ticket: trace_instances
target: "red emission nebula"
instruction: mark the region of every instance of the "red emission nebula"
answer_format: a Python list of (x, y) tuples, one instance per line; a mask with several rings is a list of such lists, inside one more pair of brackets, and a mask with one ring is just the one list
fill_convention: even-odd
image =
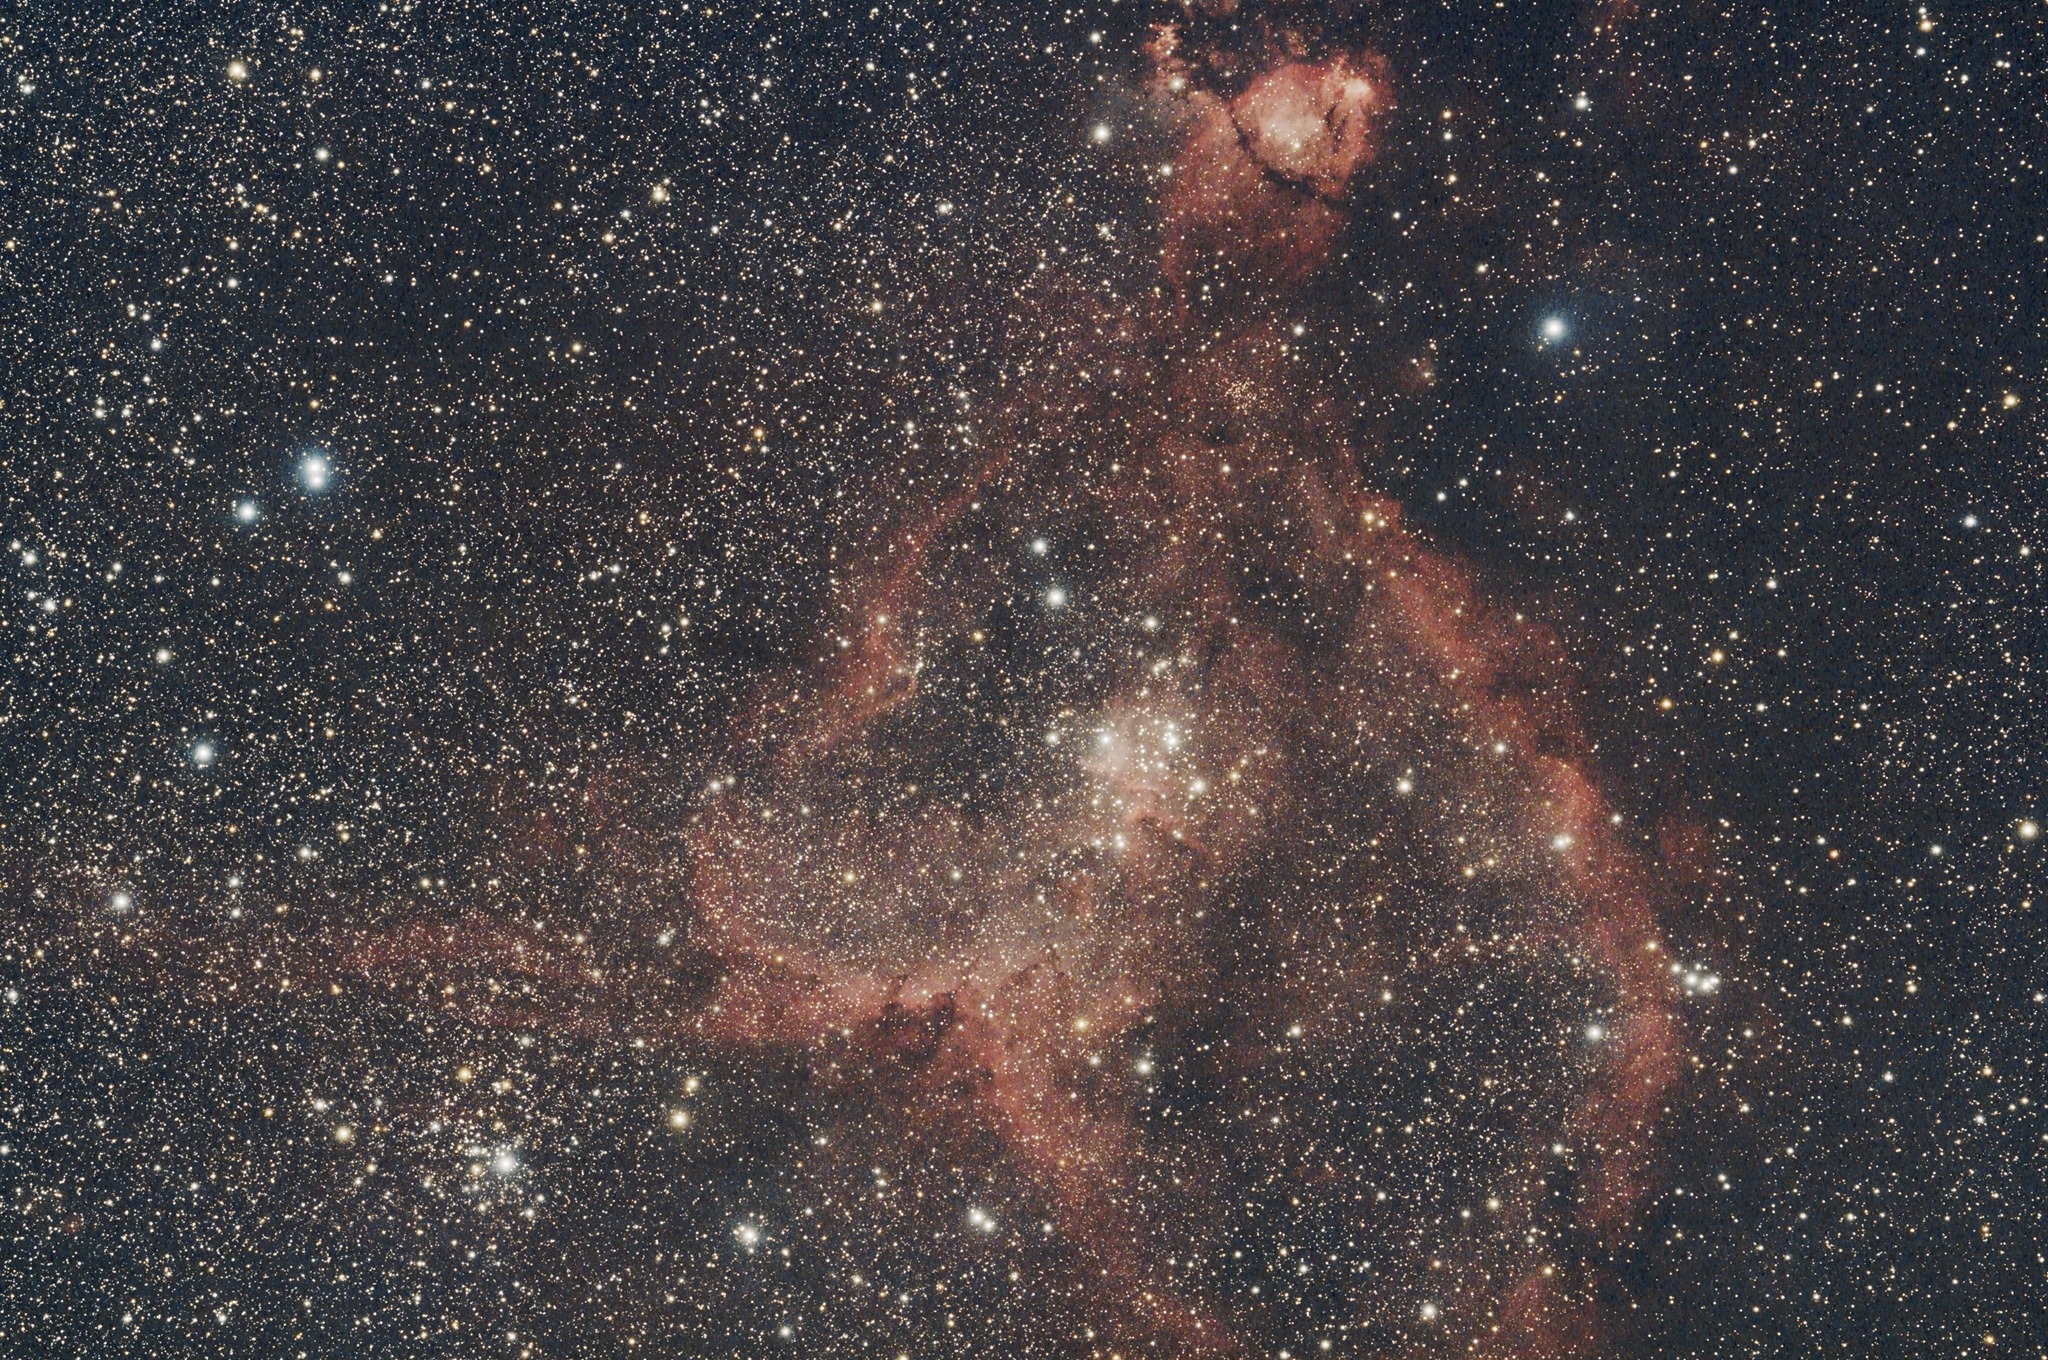
[[(692, 1031), (729, 1045), (914, 1044), (919, 1072), (904, 1113), (979, 1128), (1036, 1187), (1137, 1341), (1183, 1356), (1245, 1354), (1272, 1319), (1177, 1283), (1161, 1242), (1193, 1242), (1233, 1188), (1275, 1172), (1359, 1206), (1360, 1231), (1385, 1237), (1388, 1276), (1415, 1275), (1396, 1310), (1457, 1324), (1409, 1331), (1402, 1352), (1595, 1354), (1604, 1337), (1584, 1259), (1567, 1269), (1546, 1223), (1564, 1193), (1576, 1232), (1619, 1241), (1646, 1187), (1656, 1118), (1680, 1063), (1646, 868), (1618, 835), (1571, 701), (1571, 672), (1553, 635), (1486, 606), (1459, 564), (1402, 527), (1399, 508), (1367, 487), (1327, 396), (1290, 382), (1284, 315), (1342, 233), (1391, 91), (1370, 52), (1280, 62), (1228, 95), (1201, 88), (1167, 28), (1155, 35), (1150, 101), (1179, 128), (1180, 150), (1161, 208), (1161, 287), (1139, 304), (1103, 305), (1051, 284), (1019, 303), (1019, 330), (1051, 338), (1013, 363), (990, 455), (939, 477), (944, 496), (886, 524), (836, 591), (834, 655), (761, 697), (690, 835), (695, 942), (721, 969)], [(1354, 1131), (1426, 1177), (1429, 1136), (1465, 1141), (1486, 1169), (1489, 1240), (1456, 1260), (1400, 1260), (1425, 1233), (1321, 1149), (1347, 1132), (1264, 1117), (1239, 1130), (1229, 1094), (1201, 1123), (1137, 1118), (1152, 1054), (1189, 1050), (1200, 1033), (1209, 1083), (1226, 1091), (1313, 1068), (1308, 1086), (1400, 1086), (1428, 1072), (1388, 1075), (1411, 1048), (1454, 1089), (1421, 1103), (1434, 1134)], [(1067, 593), (1050, 567), (1024, 581), (1014, 563), (1055, 549), (1087, 551), (1091, 590)], [(1069, 616), (1088, 650), (991, 614), (990, 601), (1022, 597), (1033, 611)], [(1418, 1000), (1471, 1040), (1402, 1041)], [(1196, 317), (1191, 291), (1210, 276), (1255, 299)], [(1113, 395), (1074, 374), (1116, 372)]]
[[(1100, 1318), (1100, 1354), (1268, 1355), (1289, 1331), (1283, 1307), (1210, 1258), (1222, 1224), (1240, 1238), (1295, 1221), (1343, 1222), (1352, 1354), (1581, 1356), (1609, 1353), (1621, 1322), (1597, 1300), (1653, 1181), (1659, 1118), (1685, 1061), (1658, 919), (1657, 870), (1606, 796), (1559, 638), (1483, 596), (1471, 570), (1415, 532), (1369, 482), (1374, 457), (1289, 353), (1297, 301), (1345, 237), (1398, 90), (1370, 51), (1277, 56), (1219, 81), (1170, 26), (1154, 33), (1143, 104), (1179, 147), (1157, 200), (1157, 277), (1120, 297), (1047, 269), (1014, 297), (1001, 393), (975, 412), (975, 445), (862, 484), (810, 663), (764, 681), (729, 734), (718, 774), (684, 814), (674, 904), (688, 1000), (635, 1008), (631, 1034), (684, 1053), (781, 1054), (817, 1076), (818, 1120), (831, 1127), (835, 1073), (884, 1070), (893, 1117), (1006, 1188), (1005, 1214), (1043, 1229), (1062, 1276)], [(450, 959), (576, 990), (585, 1018), (645, 979), (645, 963), (592, 980), (582, 955), (479, 927), (461, 938), (419, 928), (351, 946), (344, 968), (374, 973)]]

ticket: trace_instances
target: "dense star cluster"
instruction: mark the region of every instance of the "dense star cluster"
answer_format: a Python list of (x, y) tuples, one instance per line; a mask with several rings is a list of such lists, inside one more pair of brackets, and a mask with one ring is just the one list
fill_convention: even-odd
[(0, 31), (0, 1156), (0, 1354), (159, 1357), (1195, 1357), (2048, 1356), (2048, 988), (2040, 655), (2048, 38), (2039, 15), (1969, 7), (1105, 0), (1079, 6), (593, 3), (21, 10)]

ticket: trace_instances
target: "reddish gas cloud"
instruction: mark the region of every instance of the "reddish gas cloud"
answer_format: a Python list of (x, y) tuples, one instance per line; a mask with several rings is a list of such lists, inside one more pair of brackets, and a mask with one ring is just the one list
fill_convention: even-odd
[(1391, 103), (1381, 61), (1367, 53), (1339, 54), (1320, 61), (1289, 61), (1263, 73), (1234, 95), (1206, 89), (1180, 52), (1179, 30), (1167, 25), (1154, 32), (1152, 95), (1186, 130), (1161, 211), (1166, 231), (1161, 263), (1167, 280), (1178, 287), (1210, 268), (1264, 286), (1298, 282), (1321, 264), (1332, 242), (1348, 221), (1346, 198), (1355, 177), (1377, 154), (1377, 123)]
[[(354, 947), (341, 963), (364, 972), (469, 959), (532, 984), (505, 1003), (530, 1021), (552, 988), (573, 993), (577, 1018), (626, 1010), (635, 1036), (738, 1051), (887, 1060), (903, 1119), (991, 1143), (1056, 1223), (1072, 1272), (1124, 1345), (1170, 1355), (1249, 1355), (1292, 1325), (1263, 1297), (1187, 1284), (1170, 1262), (1223, 1248), (1218, 1221), (1278, 1180), (1301, 1211), (1352, 1224), (1375, 1268), (1341, 1303), (1389, 1354), (1601, 1355), (1616, 1323), (1596, 1303), (1603, 1254), (1624, 1244), (1653, 1177), (1657, 1120), (1683, 1062), (1659, 933), (1656, 872), (1640, 839), (1617, 827), (1571, 659), (1559, 637), (1488, 596), (1463, 562), (1404, 525), (1400, 507), (1370, 486), (1374, 451), (1348, 436), (1337, 395), (1300, 376), (1283, 319), (1346, 230), (1393, 98), (1383, 62), (1364, 50), (1280, 57), (1226, 89), (1208, 84), (1171, 27), (1154, 36), (1151, 98), (1182, 139), (1158, 213), (1159, 286), (1125, 302), (1045, 276), (1019, 301), (1015, 343), (974, 452), (918, 481), (942, 492), (906, 500), (894, 468), (855, 488), (866, 536), (843, 545), (814, 663), (763, 682), (683, 828), (676, 904), (693, 983), (655, 1004), (644, 966), (618, 979), (538, 942), (414, 929)], [(1459, 1237), (1417, 1185), (1476, 1186), (1486, 1233)], [(1170, 1066), (1224, 1113), (1190, 1120), (1159, 1115), (1154, 1074)], [(1252, 1122), (1230, 1113), (1284, 1089), (1302, 1100)]]
[[(1457, 558), (1403, 527), (1399, 506), (1372, 492), (1328, 393), (1304, 387), (1286, 360), (1280, 314), (1338, 240), (1390, 98), (1381, 62), (1362, 51), (1279, 63), (1228, 95), (1197, 88), (1171, 29), (1155, 37), (1153, 96), (1184, 138), (1160, 211), (1161, 300), (1112, 308), (1048, 284), (1023, 330), (1047, 338), (1012, 362), (1016, 380), (989, 424), (995, 453), (950, 471), (942, 499), (876, 517), (872, 546), (848, 568), (828, 621), (837, 654), (766, 688), (731, 752), (738, 775), (705, 798), (691, 836), (694, 942), (721, 970), (694, 1032), (723, 1045), (917, 1044), (920, 1104), (992, 1133), (1044, 1195), (1124, 1317), (1129, 1338), (1189, 1354), (1245, 1354), (1266, 1319), (1176, 1285), (1144, 1227), (1201, 1219), (1157, 1204), (1144, 1171), (1164, 1159), (1205, 1169), (1179, 1192), (1196, 1205), (1249, 1168), (1259, 1149), (1144, 1126), (1140, 1082), (1103, 1087), (1090, 1065), (1193, 1029), (1207, 1012), (1227, 1012), (1251, 1030), (1317, 1016), (1314, 1060), (1330, 1078), (1381, 1062), (1370, 1027), (1398, 989), (1430, 993), (1463, 966), (1519, 978), (1559, 1006), (1528, 1038), (1499, 1016), (1478, 1017), (1459, 1083), (1514, 1091), (1518, 1111), (1479, 1131), (1501, 1233), (1429, 1284), (1452, 1296), (1404, 1346), (1464, 1354), (1597, 1355), (1608, 1336), (1583, 1255), (1565, 1260), (1543, 1226), (1561, 1148), (1571, 1151), (1575, 1230), (1619, 1244), (1650, 1184), (1656, 1118), (1680, 1065), (1648, 864), (1616, 827), (1563, 645), (1541, 627), (1490, 603)], [(1009, 675), (981, 660), (1007, 609), (1050, 609), (1016, 565), (1029, 534), (1085, 524), (1096, 594), (1073, 602), (1072, 656), (1102, 655), (1087, 684), (1061, 681), (1050, 648)], [(1192, 325), (1204, 279), (1238, 290), (1227, 328)], [(1107, 389), (1047, 376), (1111, 368), (1122, 377)], [(1598, 1057), (1581, 1058), (1580, 1019), (1597, 1009)]]

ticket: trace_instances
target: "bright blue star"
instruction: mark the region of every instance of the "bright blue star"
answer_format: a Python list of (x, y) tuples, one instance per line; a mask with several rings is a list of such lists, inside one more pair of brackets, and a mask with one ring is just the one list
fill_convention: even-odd
[(334, 473), (329, 458), (323, 451), (313, 450), (302, 454), (298, 464), (298, 474), (301, 484), (307, 491), (317, 493), (327, 489)]

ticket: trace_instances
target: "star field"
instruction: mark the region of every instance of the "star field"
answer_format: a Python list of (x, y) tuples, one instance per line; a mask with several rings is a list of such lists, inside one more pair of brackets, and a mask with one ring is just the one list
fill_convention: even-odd
[(0, 28), (0, 1355), (350, 1357), (2048, 1356), (2041, 614), (2047, 29), (2017, 7), (1584, 3), (620, 4), (22, 8)]

